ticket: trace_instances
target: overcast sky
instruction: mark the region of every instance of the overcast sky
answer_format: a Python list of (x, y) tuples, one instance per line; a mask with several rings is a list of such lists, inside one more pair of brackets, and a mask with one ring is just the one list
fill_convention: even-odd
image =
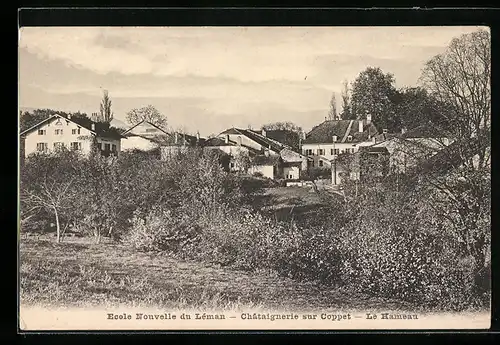
[[(103, 88), (109, 90), (116, 118), (124, 121), (127, 110), (151, 104), (166, 115), (172, 128), (183, 128), (193, 133), (199, 130), (202, 135), (216, 134), (231, 126), (256, 128), (265, 123), (277, 121), (292, 121), (307, 130), (325, 119), (332, 92), (339, 93), (343, 79), (351, 81), (368, 66), (380, 67), (383, 71), (394, 73), (398, 87), (416, 85), (423, 65), (428, 59), (444, 50), (452, 38), (477, 30), (477, 27), (293, 27), (248, 27), (234, 28), (224, 27), (118, 28), (48, 27), (44, 28), (24, 28), (20, 30), (19, 53), (20, 65), (19, 102), (21, 107), (44, 108), (92, 113), (98, 111)], [(340, 109), (340, 98), (337, 94), (338, 105)]]

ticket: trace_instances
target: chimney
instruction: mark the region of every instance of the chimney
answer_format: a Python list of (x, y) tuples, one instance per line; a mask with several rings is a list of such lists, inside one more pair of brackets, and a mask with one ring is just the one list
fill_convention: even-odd
[(367, 123), (367, 125), (371, 123), (372, 117), (370, 113), (367, 113), (366, 117)]
[(266, 137), (266, 130), (263, 128), (261, 132), (262, 136)]
[(238, 146), (241, 146), (242, 142), (241, 136), (238, 136), (237, 138), (237, 142)]
[(174, 143), (177, 144), (178, 142), (178, 134), (176, 131), (174, 134)]
[(196, 136), (197, 142), (199, 142), (200, 138), (200, 134), (198, 130)]
[(301, 131), (301, 139), (304, 140), (306, 139), (306, 132), (305, 131)]
[(225, 143), (228, 144), (229, 142), (229, 135), (226, 134), (225, 137)]
[(71, 119), (71, 114), (68, 114), (67, 117), (69, 119)]
[(332, 141), (335, 142), (337, 142), (337, 136), (335, 135), (332, 136)]
[(363, 120), (361, 120), (363, 119), (359, 120), (359, 131), (361, 134), (364, 130), (363, 125)]
[(327, 121), (327, 117), (325, 115), (325, 123)]
[(95, 131), (95, 123), (92, 123), (91, 126), (91, 130), (94, 131)]

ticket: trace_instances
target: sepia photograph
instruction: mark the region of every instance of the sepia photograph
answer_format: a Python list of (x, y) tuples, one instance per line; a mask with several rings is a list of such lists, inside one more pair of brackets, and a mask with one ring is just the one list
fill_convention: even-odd
[(270, 330), (489, 329), (491, 319), (491, 41), (489, 27), (473, 26), (187, 27), (20, 27), (18, 40), (19, 170), (18, 258), (19, 330)]

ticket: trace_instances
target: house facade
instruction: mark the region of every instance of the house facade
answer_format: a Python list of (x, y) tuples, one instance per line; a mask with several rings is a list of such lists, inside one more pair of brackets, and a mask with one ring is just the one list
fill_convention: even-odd
[(65, 148), (72, 150), (79, 151), (87, 155), (92, 151), (92, 146), (95, 142), (103, 155), (118, 155), (121, 150), (121, 141), (122, 137), (117, 131), (105, 124), (101, 123), (96, 123), (88, 119), (67, 117), (56, 114), (20, 133), (22, 150), (25, 158), (34, 153), (48, 153), (56, 150), (60, 148)]
[[(263, 130), (259, 131), (248, 129), (231, 128), (220, 133), (218, 137), (224, 145), (218, 147), (234, 157), (243, 149), (250, 157), (250, 168), (248, 172), (252, 174), (259, 172), (267, 177), (275, 179), (282, 178), (290, 180), (294, 180), (299, 179), (301, 172), (307, 170), (308, 165), (308, 161), (313, 160), (293, 150), (293, 148), (285, 143), (278, 141), (279, 139), (288, 140), (291, 136), (284, 131), (267, 131)], [(269, 137), (268, 135), (273, 135), (274, 139)], [(263, 161), (266, 164), (262, 165)]]
[(159, 147), (168, 141), (168, 132), (152, 123), (148, 121), (143, 120), (123, 132), (122, 135), (127, 139), (122, 141), (122, 151), (136, 150), (149, 151), (160, 148)]
[(176, 132), (170, 132), (161, 144), (160, 150), (161, 154), (161, 159), (166, 160), (180, 153), (185, 153), (194, 148), (203, 148), (204, 139), (200, 137), (199, 132), (195, 136), (184, 133)]
[[(371, 120), (371, 116), (369, 114), (366, 119), (354, 120), (327, 120), (312, 129), (303, 139), (301, 145), (302, 154), (312, 159), (309, 168), (316, 168), (331, 169), (332, 184), (336, 185), (340, 184), (347, 170), (342, 164), (337, 164), (336, 159), (341, 155), (347, 155), (357, 153), (361, 147), (368, 146), (375, 144), (375, 136), (379, 134), (377, 129)], [(360, 178), (356, 174), (356, 172), (351, 170), (349, 178)]]

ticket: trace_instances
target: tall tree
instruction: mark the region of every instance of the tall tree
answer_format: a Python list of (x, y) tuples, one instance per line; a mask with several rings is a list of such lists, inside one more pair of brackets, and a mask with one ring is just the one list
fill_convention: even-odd
[(350, 100), (350, 92), (348, 82), (347, 80), (344, 80), (342, 84), (341, 96), (342, 100), (342, 110), (340, 114), (341, 119), (345, 119), (346, 120), (350, 119), (354, 119), (353, 115), (351, 111)]
[(352, 88), (352, 93), (350, 105), (352, 116), (358, 119), (364, 119), (369, 112), (374, 122), (379, 128), (397, 132), (400, 128), (400, 120), (395, 111), (395, 99), (398, 94), (394, 85), (395, 81), (393, 74), (385, 73), (379, 68), (369, 67), (361, 72), (354, 82)]
[(112, 102), (110, 98), (109, 97), (108, 90), (104, 90), (103, 93), (103, 97), (100, 106), (100, 121), (98, 122), (103, 122), (110, 123), (112, 120), (114, 115), (111, 108), (112, 104)]
[(288, 121), (283, 121), (285, 122), (275, 122), (266, 124), (262, 126), (262, 129), (267, 130), (284, 130), (291, 131), (299, 133), (302, 131), (302, 128), (292, 122)]
[[(421, 175), (429, 188), (431, 197), (429, 200), (439, 213), (450, 222), (450, 233), (456, 237), (462, 248), (462, 255), (474, 258), (474, 268), (473, 273), (476, 289), (481, 290), (484, 286), (482, 277), (485, 271), (486, 253), (489, 247), (491, 224), (491, 159), (491, 90), (490, 81), (491, 59), (491, 44), (489, 32), (481, 30), (473, 33), (466, 34), (452, 40), (445, 52), (430, 59), (423, 69), (421, 81), (430, 94), (441, 102), (447, 105), (446, 111), (441, 114), (451, 126), (441, 132), (450, 136), (456, 141), (440, 157), (439, 165), (448, 167), (447, 172), (437, 171)], [(433, 169), (438, 164), (432, 163)]]
[(334, 92), (330, 101), (330, 106), (328, 114), (328, 119), (331, 120), (337, 120), (338, 118), (336, 102), (336, 97)]
[(151, 105), (146, 106), (141, 108), (131, 110), (127, 113), (126, 118), (130, 124), (134, 125), (144, 120), (153, 123), (153, 124), (165, 129), (167, 128), (167, 117), (163, 114), (158, 111), (155, 107)]

